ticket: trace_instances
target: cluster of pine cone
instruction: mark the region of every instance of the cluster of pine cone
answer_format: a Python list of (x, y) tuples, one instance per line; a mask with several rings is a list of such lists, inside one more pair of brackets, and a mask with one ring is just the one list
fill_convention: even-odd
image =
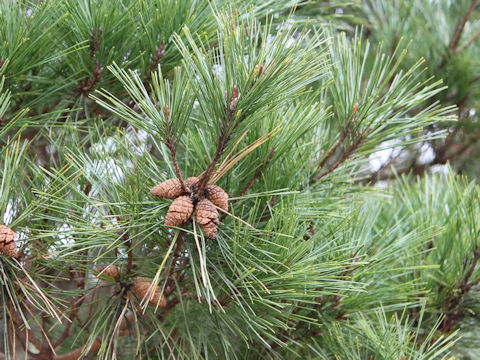
[(14, 258), (18, 256), (17, 247), (15, 241), (16, 236), (15, 232), (8, 227), (4, 225), (0, 225), (0, 251), (6, 256)]
[(155, 186), (150, 192), (153, 196), (174, 199), (166, 215), (165, 222), (165, 226), (178, 226), (188, 221), (193, 213), (195, 216), (195, 221), (200, 224), (202, 229), (208, 238), (213, 239), (216, 237), (218, 231), (219, 215), (217, 207), (222, 209), (228, 212), (228, 195), (221, 187), (214, 185), (206, 185), (204, 194), (198, 194), (198, 185), (199, 179), (196, 177), (189, 177), (184, 182), (186, 190), (185, 192), (179, 179), (169, 179)]

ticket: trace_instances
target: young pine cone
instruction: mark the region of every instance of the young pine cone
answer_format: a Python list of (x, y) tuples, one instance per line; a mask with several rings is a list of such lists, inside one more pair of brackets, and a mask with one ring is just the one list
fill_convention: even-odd
[(194, 186), (198, 183), (199, 179), (198, 177), (188, 177), (184, 182), (185, 186), (191, 191), (192, 191)]
[(12, 257), (17, 257), (18, 253), (17, 248), (15, 241), (16, 236), (15, 232), (8, 227), (4, 225), (0, 225), (0, 250), (5, 256)]
[(216, 206), (226, 211), (228, 211), (228, 195), (221, 187), (214, 185), (207, 185), (205, 194), (208, 199)]
[[(133, 290), (137, 297), (141, 300), (145, 297), (149, 289), (152, 285), (152, 280), (144, 277), (137, 277), (134, 282)], [(148, 306), (157, 306), (161, 308), (165, 308), (167, 304), (167, 300), (165, 296), (161, 294), (162, 290), (157, 286), (153, 295), (149, 301)]]
[(181, 184), (180, 180), (175, 178), (166, 180), (152, 188), (151, 192), (150, 190), (151, 195), (160, 197), (165, 198), (174, 199), (178, 197), (183, 193)]
[(218, 229), (219, 217), (218, 211), (211, 201), (206, 198), (200, 201), (199, 201), (196, 207), (196, 221), (198, 222), (208, 238), (213, 239), (216, 237)]
[(178, 226), (187, 221), (191, 217), (194, 208), (192, 200), (187, 196), (178, 196), (172, 203), (169, 208), (165, 218), (165, 226)]
[(118, 268), (116, 265), (110, 265), (108, 266), (101, 266), (96, 268), (95, 271), (99, 274), (95, 275), (100, 278), (106, 277), (116, 279), (119, 277), (119, 273)]

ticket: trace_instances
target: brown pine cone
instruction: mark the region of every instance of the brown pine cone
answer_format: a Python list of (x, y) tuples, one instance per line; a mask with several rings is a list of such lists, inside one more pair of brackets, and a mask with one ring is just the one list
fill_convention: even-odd
[(196, 220), (200, 225), (208, 238), (213, 239), (216, 237), (218, 229), (219, 215), (217, 210), (210, 200), (206, 199), (206, 198), (198, 202), (196, 209)]
[(228, 211), (228, 195), (221, 187), (214, 185), (207, 185), (206, 188), (206, 192), (205, 194), (208, 199), (216, 206), (226, 211)]
[(198, 183), (199, 179), (198, 177), (188, 177), (184, 182), (185, 186), (191, 191), (192, 191), (194, 186)]
[(15, 232), (8, 227), (4, 225), (0, 225), (0, 251), (6, 256), (11, 257), (13, 258), (18, 256), (17, 246), (16, 245), (15, 240), (16, 236)]
[(183, 194), (181, 183), (179, 179), (174, 178), (166, 180), (152, 188), (151, 192), (150, 190), (151, 195), (160, 197), (165, 198), (174, 199)]
[(178, 226), (187, 221), (191, 217), (194, 208), (192, 200), (187, 196), (178, 196), (172, 203), (169, 208), (165, 218), (165, 226)]
[[(151, 279), (144, 277), (137, 277), (134, 282), (133, 289), (134, 292), (141, 301), (145, 296), (152, 283)], [(167, 304), (167, 300), (165, 296), (160, 293), (162, 293), (161, 288), (157, 287), (152, 297), (149, 301), (148, 306), (157, 306), (161, 308), (165, 308)]]
[(95, 268), (95, 271), (102, 274), (97, 274), (96, 276), (100, 278), (105, 277), (116, 279), (119, 277), (119, 273), (118, 268), (116, 265), (111, 265), (107, 266), (102, 266)]

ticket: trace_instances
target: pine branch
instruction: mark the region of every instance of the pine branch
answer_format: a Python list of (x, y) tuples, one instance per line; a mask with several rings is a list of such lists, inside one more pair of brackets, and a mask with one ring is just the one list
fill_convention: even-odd
[[(71, 351), (68, 353), (60, 355), (56, 355), (51, 359), (56, 360), (77, 360), (81, 358), (82, 354), (84, 354), (87, 348), (85, 345)], [(100, 348), (102, 344), (102, 340), (101, 337), (97, 337), (89, 349), (87, 353), (89, 355), (95, 354)]]
[(477, 264), (480, 259), (480, 250), (476, 244), (473, 254), (474, 256), (471, 264), (468, 271), (464, 277), (464, 278), (460, 287), (460, 290), (461, 294), (467, 294), (470, 290), (475, 284), (475, 282), (469, 283), (471, 277), (473, 273), (476, 268)]
[(272, 149), (266, 160), (259, 169), (248, 182), (238, 195), (238, 197), (244, 196), (254, 183), (262, 174), (264, 170), (268, 165), (273, 157), (275, 153), (275, 149)]
[(342, 135), (336, 142), (325, 156), (323, 160), (321, 161), (317, 167), (317, 172), (320, 172), (321, 170), (327, 162), (333, 155), (336, 151), (340, 145), (342, 145), (345, 140), (349, 135), (352, 129), (351, 126), (353, 123), (358, 106), (358, 103), (355, 103), (352, 113), (347, 122), (342, 132)]
[[(53, 349), (47, 344), (38, 339), (36, 335), (29, 328), (25, 328), (26, 333), (29, 341), (39, 350), (38, 356), (40, 360), (50, 360), (53, 352)], [(25, 326), (20, 316), (13, 308), (10, 303), (9, 310), (9, 314), (15, 325), (15, 331), (21, 331), (19, 330)]]
[(339, 159), (325, 171), (316, 175), (315, 180), (317, 181), (326, 176), (332, 172), (336, 169), (343, 163), (351, 157), (354, 153), (363, 143), (367, 141), (367, 136), (371, 129), (367, 129), (367, 130), (356, 135), (352, 143), (349, 147)]
[(79, 93), (86, 93), (92, 90), (95, 86), (101, 79), (104, 68), (101, 64), (100, 66), (98, 59), (96, 59), (96, 55), (100, 45), (102, 38), (103, 29), (100, 27), (96, 30), (91, 28), (89, 44), (90, 52), (90, 60), (94, 67), (92, 77), (88, 77), (80, 81), (78, 89)]
[(198, 196), (202, 196), (204, 192), (206, 186), (212, 175), (216, 165), (218, 162), (231, 138), (232, 134), (242, 119), (238, 119), (234, 125), (233, 122), (233, 118), (235, 109), (238, 102), (239, 95), (238, 94), (238, 89), (236, 85), (234, 85), (231, 99), (229, 107), (225, 109), (225, 121), (221, 123), (221, 127), (219, 136), (217, 142), (216, 151), (214, 156), (207, 169), (202, 176), (199, 181), (198, 186)]
[(466, 24), (470, 18), (477, 4), (478, 0), (472, 0), (471, 4), (468, 10), (462, 19), (455, 25), (451, 38), (450, 42), (449, 47), (452, 51), (456, 51), (457, 48)]
[(460, 48), (459, 52), (462, 52), (467, 49), (471, 46), (479, 39), (480, 39), (480, 29), (471, 39)]
[(171, 154), (177, 176), (181, 184), (182, 190), (183, 192), (187, 192), (187, 191), (178, 163), (176, 156), (176, 145), (177, 145), (173, 130), (173, 126), (171, 118), (171, 112), (169, 106), (165, 106), (163, 110), (166, 124), (166, 132), (165, 143)]

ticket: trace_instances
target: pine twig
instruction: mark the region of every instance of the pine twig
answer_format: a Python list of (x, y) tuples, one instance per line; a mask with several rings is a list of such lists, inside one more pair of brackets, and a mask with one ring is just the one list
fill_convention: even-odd
[(91, 78), (88, 77), (80, 81), (78, 89), (80, 93), (85, 93), (93, 89), (97, 83), (101, 80), (101, 78), (104, 68), (99, 62), (96, 58), (97, 52), (100, 46), (103, 30), (101, 26), (96, 30), (91, 28), (90, 38), (89, 42), (90, 52), (90, 60), (94, 65), (93, 74)]
[[(466, 296), (472, 288), (480, 282), (480, 278), (470, 283), (470, 279), (480, 259), (480, 249), (476, 245), (474, 251), (474, 257), (470, 265), (468, 270), (463, 279), (461, 284), (457, 288), (459, 291), (458, 295), (453, 297), (446, 301), (444, 305), (444, 310), (446, 314), (440, 331), (444, 333), (451, 331), (458, 319), (461, 315), (458, 309), (464, 296)], [(467, 261), (467, 257), (464, 261), (464, 268), (466, 267)]]
[(171, 118), (171, 111), (169, 106), (165, 106), (163, 110), (164, 114), (166, 129), (166, 135), (165, 144), (169, 150), (171, 154), (175, 169), (177, 177), (180, 182), (183, 192), (187, 191), (176, 156), (176, 148), (177, 144), (173, 130), (173, 124)]
[(198, 196), (202, 196), (204, 192), (206, 186), (212, 175), (216, 165), (218, 161), (222, 155), (230, 139), (233, 132), (238, 125), (239, 121), (236, 125), (231, 128), (233, 117), (236, 106), (238, 102), (238, 89), (236, 85), (233, 86), (232, 96), (229, 108), (225, 108), (226, 118), (225, 124), (222, 124), (220, 134), (217, 143), (216, 151), (214, 157), (208, 167), (199, 181), (198, 188)]
[[(25, 327), (25, 332), (28, 339), (40, 352), (38, 355), (41, 360), (45, 359), (46, 360), (50, 359), (52, 353), (52, 349), (46, 344), (36, 337), (36, 335), (29, 329)], [(10, 317), (12, 320), (16, 330), (20, 331), (20, 328), (24, 326), (24, 324), (20, 316), (14, 310), (12, 306), (8, 306)]]
[(367, 135), (370, 130), (371, 129), (368, 129), (364, 132), (363, 132), (357, 136), (354, 140), (352, 144), (349, 148), (343, 155), (341, 158), (328, 169), (324, 172), (315, 176), (315, 180), (318, 180), (324, 177), (332, 172), (336, 169), (352, 155), (367, 139), (366, 135)]
[(104, 68), (103, 66), (99, 64), (98, 60), (96, 60), (92, 78), (86, 78), (80, 82), (80, 91), (81, 93), (85, 93), (93, 89), (97, 83), (101, 80), (101, 76), (103, 72)]
[(460, 48), (460, 52), (464, 51), (466, 49), (472, 45), (479, 39), (480, 39), (480, 29), (469, 41)]
[[(86, 345), (84, 345), (80, 347), (65, 354), (55, 356), (51, 359), (56, 360), (76, 360), (80, 359), (82, 355), (85, 351), (86, 349)], [(88, 354), (92, 354), (97, 352), (100, 348), (102, 343), (101, 338), (102, 337), (97, 337), (92, 345), (88, 351)]]
[(275, 149), (272, 149), (270, 153), (265, 162), (260, 168), (253, 176), (243, 189), (241, 191), (238, 196), (240, 197), (246, 194), (247, 192), (258, 178), (262, 175), (263, 170), (266, 168), (273, 157), (275, 153)]
[(456, 51), (463, 32), (466, 24), (470, 18), (477, 4), (478, 0), (472, 0), (472, 2), (467, 12), (463, 18), (458, 22), (454, 28), (449, 46), (449, 47), (452, 51)]
[[(323, 160), (321, 161), (317, 167), (317, 171), (320, 172), (327, 162), (334, 154), (338, 148), (342, 145), (351, 132), (351, 126), (354, 120), (356, 111), (357, 111), (358, 106), (358, 102), (356, 102), (353, 107), (351, 116), (349, 117), (345, 126), (343, 129), (341, 137), (338, 139), (329, 151), (325, 156)], [(330, 172), (333, 171), (332, 169)]]
[(464, 294), (468, 293), (471, 288), (473, 287), (475, 282), (470, 284), (469, 281), (475, 269), (477, 264), (480, 259), (480, 250), (476, 245), (474, 252), (474, 258), (466, 275), (465, 276), (463, 281), (460, 287), (461, 293)]
[(90, 50), (90, 56), (92, 63), (96, 55), (96, 53), (100, 45), (101, 40), (103, 31), (102, 27), (99, 27), (96, 31), (93, 27), (91, 28), (89, 44)]
[(338, 148), (345, 140), (350, 132), (348, 127), (343, 131), (342, 135), (336, 142), (332, 147), (324, 158), (317, 167), (317, 170), (321, 170), (329, 159), (330, 159)]

